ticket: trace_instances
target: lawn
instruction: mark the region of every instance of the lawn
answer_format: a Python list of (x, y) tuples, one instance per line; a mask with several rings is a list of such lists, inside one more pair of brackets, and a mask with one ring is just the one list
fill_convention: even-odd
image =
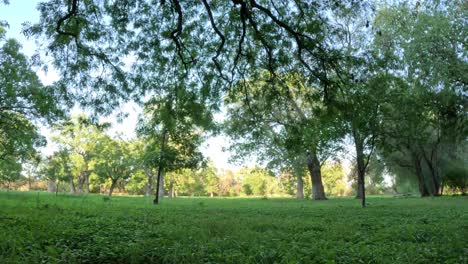
[(351, 198), (336, 198), (318, 202), (308, 200), (245, 198), (190, 198), (164, 199), (160, 205), (154, 207), (150, 198), (136, 197), (107, 197), (95, 195), (81, 196), (57, 195), (39, 192), (12, 192), (0, 191), (0, 263), (239, 263), (468, 263), (468, 199), (464, 197), (416, 198), (370, 197), (368, 208), (362, 209), (359, 202)]

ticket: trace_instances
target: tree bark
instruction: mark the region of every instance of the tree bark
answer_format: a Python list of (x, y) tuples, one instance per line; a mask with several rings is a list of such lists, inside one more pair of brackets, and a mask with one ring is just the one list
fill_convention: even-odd
[(71, 188), (70, 190), (71, 194), (75, 194), (76, 192), (75, 186), (74, 183), (73, 176), (70, 181), (70, 188)]
[(432, 185), (432, 188), (430, 188), (431, 194), (434, 196), (440, 196), (441, 194), (441, 190), (440, 186), (441, 186), (440, 182), (438, 178), (437, 172), (432, 160), (426, 157), (428, 156), (424, 155), (424, 160), (425, 160), (430, 172), (430, 177)]
[(83, 190), (83, 186), (85, 181), (85, 176), (84, 178), (83, 172), (80, 172), (78, 179), (78, 183), (77, 190), (78, 194), (82, 194)]
[(169, 198), (173, 198), (174, 196), (174, 190), (173, 188), (174, 182), (171, 180), (169, 184), (169, 189), (168, 196)]
[(303, 179), (301, 174), (297, 174), (297, 199), (302, 199), (304, 198), (304, 194), (303, 187), (304, 186)]
[(84, 175), (85, 179), (84, 180), (85, 186), (85, 190), (86, 194), (90, 193), (89, 184), (89, 177), (90, 173), (89, 170), (89, 166), (88, 161), (85, 161), (85, 168)]
[(108, 196), (112, 196), (112, 194), (114, 189), (117, 184), (117, 180), (111, 179), (111, 185), (109, 191)]
[[(160, 164), (158, 169), (157, 178), (157, 186), (160, 186), (160, 184), (162, 176), (162, 171), (163, 169), (162, 164)], [(160, 194), (160, 188), (156, 188), (156, 192), (155, 199), (153, 201), (154, 204), (159, 204)]]
[(312, 198), (315, 200), (326, 200), (323, 184), (322, 185), (321, 168), (320, 163), (315, 152), (310, 153), (309, 151), (307, 154), (307, 163), (311, 179), (312, 187)]
[(362, 207), (366, 207), (365, 183), (365, 174), (366, 166), (364, 160), (364, 153), (363, 142), (359, 140), (355, 137), (356, 158), (357, 164), (357, 171), (358, 175), (357, 184), (358, 182), (357, 198), (360, 198), (362, 201)]
[(153, 201), (154, 204), (158, 204), (159, 203), (160, 193), (160, 189), (162, 188), (158, 188), (161, 186), (163, 170), (164, 169), (163, 164), (163, 160), (164, 152), (166, 141), (167, 131), (164, 131), (162, 137), (161, 141), (161, 145), (159, 161), (157, 176), (157, 182), (156, 187), (157, 185), (155, 198)]
[(433, 195), (436, 196), (440, 196), (441, 194), (441, 185), (439, 180), (437, 176), (437, 173), (433, 167), (430, 168), (431, 174), (431, 178), (433, 186)]
[(438, 176), (437, 167), (437, 158), (435, 157), (437, 153), (436, 147), (432, 147), (430, 156), (427, 155), (426, 152), (425, 148), (421, 145), (420, 144), (420, 149), (422, 153), (422, 156), (425, 162), (429, 169), (430, 173), (430, 178), (432, 186), (431, 187), (433, 188), (429, 188), (429, 190), (433, 196), (440, 196), (441, 194), (441, 183)]
[(159, 183), (159, 198), (163, 198), (164, 196), (164, 173), (162, 170)]
[(413, 161), (415, 169), (415, 173), (418, 181), (419, 190), (421, 197), (426, 197), (430, 195), (429, 191), (428, 191), (424, 177), (422, 170), (421, 161), (421, 157), (415, 154), (413, 154)]
[(362, 199), (362, 192), (363, 194), (362, 187), (361, 180), (358, 175), (357, 180), (357, 190), (355, 198), (358, 199)]
[(147, 176), (147, 183), (146, 196), (148, 197), (152, 195), (153, 187), (153, 174), (150, 169), (146, 169), (145, 172)]

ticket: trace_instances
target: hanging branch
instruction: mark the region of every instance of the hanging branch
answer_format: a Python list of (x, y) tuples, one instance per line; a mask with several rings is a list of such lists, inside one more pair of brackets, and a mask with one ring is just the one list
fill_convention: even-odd
[(221, 42), (218, 47), (216, 51), (216, 54), (212, 59), (221, 77), (224, 79), (221, 66), (219, 63), (218, 58), (220, 55), (225, 43), (225, 37), (216, 25), (212, 12), (210, 5), (208, 4), (206, 0), (202, 0), (209, 17), (211, 26), (215, 32), (219, 37), (221, 40)]

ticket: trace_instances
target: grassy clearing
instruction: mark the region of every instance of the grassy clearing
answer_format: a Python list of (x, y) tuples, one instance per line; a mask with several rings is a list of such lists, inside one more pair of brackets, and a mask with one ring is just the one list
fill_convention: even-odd
[(165, 199), (160, 206), (152, 206), (151, 199), (139, 197), (112, 197), (109, 201), (102, 196), (92, 195), (81, 197), (61, 194), (57, 197), (48, 193), (0, 191), (0, 263), (233, 263), (468, 263), (468, 199), (460, 197), (426, 198), (397, 198), (369, 197), (370, 207), (363, 209), (359, 207), (359, 202), (350, 198), (337, 198), (322, 202), (302, 201), (291, 199), (256, 199), (190, 198)]

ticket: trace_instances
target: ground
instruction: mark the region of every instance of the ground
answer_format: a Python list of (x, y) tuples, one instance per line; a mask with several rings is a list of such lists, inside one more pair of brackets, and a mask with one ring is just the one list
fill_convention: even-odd
[(362, 209), (358, 200), (350, 198), (335, 198), (318, 202), (308, 200), (245, 198), (190, 198), (164, 199), (160, 205), (154, 206), (150, 198), (138, 197), (108, 197), (98, 195), (76, 196), (61, 194), (57, 195), (40, 192), (24, 192), (0, 191), (0, 263), (261, 263), (468, 263), (468, 198), (462, 197), (417, 198), (369, 197), (369, 207)]

